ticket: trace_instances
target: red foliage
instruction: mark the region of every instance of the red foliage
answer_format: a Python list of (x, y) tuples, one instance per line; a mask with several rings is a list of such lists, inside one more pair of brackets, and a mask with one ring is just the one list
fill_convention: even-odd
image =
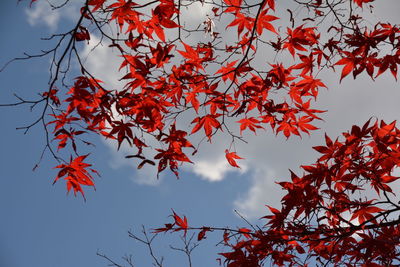
[(229, 152), (229, 150), (225, 150), (226, 156), (226, 158), (229, 164), (234, 167), (240, 168), (236, 161), (236, 159), (244, 159), (242, 158), (235, 153), (237, 152)]
[[(54, 181), (53, 184), (59, 180), (59, 179), (64, 177), (66, 181), (67, 187), (67, 191), (69, 192), (71, 188), (73, 189), (75, 196), (77, 192), (80, 192), (84, 198), (84, 193), (82, 189), (81, 185), (90, 186), (94, 186), (93, 178), (89, 172), (86, 168), (90, 167), (92, 165), (83, 162), (88, 155), (84, 155), (73, 159), (72, 158), (68, 164), (62, 164), (54, 167), (60, 169), (57, 176)], [(95, 170), (91, 169), (89, 170), (93, 173), (97, 173)]]
[[(226, 134), (233, 138), (230, 146), (247, 131), (270, 128), (275, 134), (281, 133), (287, 138), (316, 130), (315, 122), (324, 111), (312, 107), (318, 99), (319, 90), (327, 86), (318, 77), (319, 73), (341, 67), (340, 81), (352, 74), (354, 78), (364, 72), (373, 80), (388, 71), (397, 79), (397, 68), (400, 63), (400, 27), (389, 23), (367, 24), (362, 16), (375, 0), (311, 1), (294, 1), (302, 8), (309, 10), (303, 14), (288, 9), (289, 18), (286, 25), (284, 14), (277, 14), (280, 3), (274, 0), (265, 0), (251, 4), (241, 0), (225, 0), (218, 3), (199, 2), (214, 7), (204, 22), (204, 28), (187, 26), (190, 19), (184, 14), (183, 6), (190, 7), (195, 1), (160, 0), (145, 3), (128, 0), (89, 0), (82, 6), (81, 15), (74, 29), (61, 36), (54, 53), (61, 56), (54, 64), (58, 73), (53, 77), (48, 91), (41, 94), (45, 107), (43, 114), (51, 113), (51, 120), (42, 116), (45, 127), (55, 126), (52, 135), (58, 150), (70, 149), (75, 156), (56, 167), (60, 170), (54, 181), (65, 178), (68, 190), (83, 193), (82, 185), (95, 186), (86, 162), (87, 155), (80, 155), (78, 136), (94, 133), (117, 142), (118, 147), (128, 144), (133, 152), (127, 158), (139, 158), (138, 169), (145, 164), (156, 165), (159, 174), (168, 167), (178, 178), (180, 165), (192, 162), (187, 152), (196, 152), (192, 136), (196, 134), (211, 142), (215, 134)], [(303, 266), (313, 261), (321, 265), (332, 263), (337, 266), (393, 266), (399, 264), (400, 221), (396, 215), (400, 208), (391, 198), (394, 194), (391, 184), (399, 178), (393, 172), (400, 164), (400, 131), (394, 123), (368, 122), (361, 127), (355, 126), (340, 139), (332, 140), (326, 135), (326, 145), (314, 147), (322, 156), (313, 164), (301, 166), (305, 173), (299, 176), (291, 172), (291, 181), (279, 183), (287, 193), (282, 199), (282, 209), (268, 207), (272, 214), (264, 217), (266, 223), (263, 229), (196, 227), (189, 228), (187, 218), (172, 214), (174, 221), (154, 231), (156, 232), (197, 230), (199, 242), (206, 237), (207, 232), (222, 230), (224, 243), (231, 251), (221, 253), (227, 266), (261, 266), (268, 258), (276, 265)], [(121, 88), (115, 89), (95, 78), (80, 59), (78, 45), (89, 41), (94, 34), (102, 35), (120, 62), (121, 80), (126, 84)], [(82, 71), (68, 91), (55, 88), (66, 57), (76, 55)], [(239, 167), (236, 160), (243, 159), (226, 148), (226, 159), (231, 166)], [(182, 129), (176, 128), (183, 113), (191, 123)], [(230, 121), (235, 116), (241, 132), (237, 136)], [(376, 192), (377, 198), (372, 198), (362, 193), (370, 187)], [(117, 24), (117, 36), (103, 26)], [(266, 55), (274, 50), (278, 59), (269, 60)], [(322, 26), (326, 20), (332, 22), (325, 30)], [(157, 141), (155, 146), (147, 145), (153, 140)], [(51, 150), (54, 145), (49, 142), (47, 147)], [(55, 53), (63, 49), (65, 53)]]
[[(260, 266), (268, 259), (278, 266), (305, 266), (309, 263), (317, 262), (323, 265), (331, 263), (337, 266), (396, 266), (400, 260), (400, 220), (398, 216), (400, 208), (390, 197), (395, 195), (390, 184), (400, 178), (392, 173), (400, 164), (400, 129), (395, 127), (395, 123), (375, 122), (372, 126), (369, 121), (361, 127), (355, 126), (348, 132), (343, 133), (342, 139), (333, 141), (326, 135), (326, 145), (313, 147), (322, 155), (314, 164), (301, 166), (304, 172), (301, 176), (291, 173), (291, 181), (278, 183), (287, 193), (282, 199), (282, 209), (268, 207), (272, 214), (263, 217), (266, 221), (264, 228), (251, 230), (246, 228), (224, 229), (224, 244), (230, 248), (230, 252), (220, 253), (225, 259), (227, 266)], [(175, 223), (170, 229), (165, 228), (161, 231), (200, 230), (199, 237), (209, 230), (222, 230), (214, 227), (201, 228), (181, 226), (182, 219), (178, 216)], [(369, 199), (366, 191), (371, 187), (381, 199)], [(229, 244), (229, 236), (237, 236), (236, 241)], [(301, 256), (307, 252), (308, 257)]]

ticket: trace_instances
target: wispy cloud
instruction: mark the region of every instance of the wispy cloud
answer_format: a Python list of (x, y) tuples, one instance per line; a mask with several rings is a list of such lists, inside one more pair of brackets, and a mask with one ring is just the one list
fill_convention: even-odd
[[(203, 179), (211, 182), (215, 182), (222, 181), (226, 176), (227, 178), (228, 173), (236, 172), (245, 173), (247, 169), (247, 165), (241, 164), (241, 169), (234, 168), (227, 163), (226, 157), (219, 157), (213, 160), (207, 159), (202, 159), (196, 160), (195, 164), (191, 166), (190, 171), (197, 175)], [(220, 150), (217, 154), (223, 154)]]
[(234, 207), (238, 210), (240, 214), (249, 219), (256, 219), (266, 214), (267, 208), (264, 206), (267, 204), (278, 208), (280, 204), (280, 200), (283, 195), (283, 191), (280, 190), (280, 186), (275, 183), (276, 178), (276, 174), (273, 169), (263, 168), (258, 168), (254, 173), (252, 177), (252, 183), (250, 187), (245, 192), (241, 193), (239, 197), (234, 201)]
[(59, 11), (57, 10), (52, 10), (52, 9), (48, 3), (41, 1), (40, 1), (36, 3), (38, 4), (33, 5), (32, 8), (27, 8), (25, 11), (27, 18), (28, 22), (31, 26), (44, 25), (48, 27), (53, 31), (57, 29), (58, 22), (60, 21), (61, 16)]
[(122, 89), (124, 83), (120, 82), (119, 80), (122, 76), (118, 70), (122, 60), (118, 55), (114, 49), (108, 47), (108, 43), (100, 40), (95, 34), (91, 34), (90, 42), (86, 44), (82, 52), (83, 58), (83, 64), (87, 66), (87, 70), (93, 75), (103, 81), (106, 87), (111, 90), (117, 89)]
[[(73, 21), (79, 16), (78, 4), (71, 1), (71, 4), (60, 9), (54, 8), (46, 1), (37, 1), (30, 8), (26, 8), (25, 11), (27, 18), (28, 23), (32, 26), (45, 26), (49, 28), (49, 30), (53, 32), (58, 29), (59, 24), (62, 19)], [(57, 0), (52, 2), (52, 6), (57, 6), (65, 1)]]

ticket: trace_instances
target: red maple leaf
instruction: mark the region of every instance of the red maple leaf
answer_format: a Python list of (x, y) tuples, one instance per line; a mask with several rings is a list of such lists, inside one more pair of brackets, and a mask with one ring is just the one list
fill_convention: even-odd
[(179, 216), (173, 211), (173, 216), (175, 223), (175, 225), (179, 227), (180, 228), (176, 229), (177, 231), (182, 230), (184, 230), (184, 235), (186, 235), (188, 228), (188, 224), (186, 216), (185, 215), (183, 219)]
[(265, 10), (261, 12), (257, 21), (256, 30), (257, 30), (257, 34), (262, 35), (263, 30), (266, 29), (277, 34), (278, 34), (273, 25), (269, 22), (279, 19), (278, 17), (271, 15), (267, 15), (268, 9), (265, 9)]
[(353, 53), (344, 51), (342, 52), (348, 57), (340, 59), (339, 61), (334, 64), (337, 65), (345, 65), (342, 70), (340, 81), (350, 73), (355, 67), (358, 60), (354, 55)]
[(220, 116), (220, 114), (216, 115), (207, 115), (203, 117), (198, 117), (193, 120), (192, 123), (197, 123), (192, 130), (192, 134), (198, 131), (202, 128), (204, 128), (205, 133), (209, 140), (211, 140), (211, 139), (213, 128), (218, 129), (220, 129), (221, 125), (219, 121), (216, 118)]
[(236, 152), (229, 152), (229, 151), (227, 148), (225, 151), (225, 155), (228, 162), (231, 166), (239, 168), (241, 167), (237, 164), (236, 159), (243, 159), (243, 158), (237, 155)]
[(375, 1), (373, 0), (353, 0), (359, 7), (363, 7), (361, 6), (365, 3), (369, 3)]
[[(79, 156), (73, 159), (72, 156), (69, 164), (62, 164), (54, 167), (60, 169), (57, 176), (54, 180), (53, 184), (57, 182), (60, 178), (64, 178), (66, 180), (67, 188), (67, 192), (73, 189), (75, 196), (77, 192), (80, 192), (85, 199), (84, 193), (82, 189), (81, 185), (90, 186), (94, 186), (93, 178), (87, 169), (92, 165), (84, 162), (84, 161), (88, 155), (82, 155), (84, 156)], [(94, 170), (90, 170), (91, 172), (95, 172)]]

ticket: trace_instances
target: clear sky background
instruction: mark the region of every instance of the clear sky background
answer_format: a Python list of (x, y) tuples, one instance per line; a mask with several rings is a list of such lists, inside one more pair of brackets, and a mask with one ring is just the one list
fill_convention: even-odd
[[(323, 80), (330, 90), (321, 90), (318, 108), (329, 110), (323, 117), (325, 121), (318, 125), (321, 129), (309, 137), (285, 139), (281, 136), (276, 137), (268, 130), (259, 132), (257, 136), (247, 136), (248, 144), (237, 147), (238, 153), (247, 160), (241, 161), (242, 171), (227, 166), (223, 151), (230, 145), (224, 136), (217, 137), (212, 145), (204, 143), (195, 159), (196, 165), (183, 168), (180, 181), (167, 172), (158, 182), (152, 170), (136, 171), (136, 163), (123, 158), (128, 152), (124, 148), (118, 153), (114, 145), (95, 138), (96, 147), (89, 159), (101, 173), (102, 177), (96, 179), (96, 192), (90, 189), (86, 190), (87, 203), (72, 194), (66, 196), (65, 184), (61, 181), (53, 186), (52, 182), (56, 174), (53, 168), (57, 163), (46, 153), (38, 169), (31, 171), (39, 159), (45, 142), (43, 129), (39, 126), (34, 127), (25, 135), (15, 128), (29, 124), (37, 118), (40, 109), (30, 111), (29, 106), (0, 108), (0, 212), (0, 266), (21, 267), (29, 266), (52, 267), (63, 267), (106, 266), (107, 262), (95, 255), (98, 250), (117, 260), (126, 254), (132, 254), (136, 266), (151, 266), (146, 249), (128, 237), (127, 230), (139, 233), (142, 225), (149, 229), (159, 227), (170, 220), (171, 209), (188, 217), (190, 226), (245, 226), (245, 222), (234, 213), (235, 209), (251, 221), (262, 224), (256, 219), (266, 214), (265, 204), (277, 206), (282, 195), (275, 181), (286, 179), (289, 175), (288, 169), (297, 170), (299, 165), (313, 162), (317, 154), (310, 147), (322, 143), (324, 132), (333, 137), (357, 124), (362, 124), (373, 115), (388, 122), (400, 118), (400, 87), (389, 74), (382, 75), (374, 82), (364, 76), (354, 81), (348, 77), (339, 85), (339, 74), (326, 73)], [(35, 52), (51, 45), (47, 42), (41, 41), (40, 37), (67, 29), (76, 18), (76, 6), (69, 7), (63, 13), (51, 13), (45, 1), (38, 1), (30, 10), (26, 1), (17, 5), (15, 0), (0, 2), (0, 66), (13, 57), (21, 56), (23, 52)], [(0, 75), (0, 103), (15, 103), (14, 93), (27, 99), (35, 97), (39, 91), (47, 91), (48, 71), (48, 60), (33, 59), (10, 64)], [(193, 252), (195, 266), (217, 266), (216, 244), (222, 235), (214, 233)], [(111, 82), (115, 76), (110, 69), (119, 62), (113, 62), (105, 47), (101, 47), (86, 63), (103, 80)], [(179, 245), (176, 239), (178, 235), (167, 235), (159, 237), (155, 252), (164, 256), (166, 266), (187, 266), (183, 255), (168, 248), (170, 244)], [(399, 24), (400, 3), (395, 0), (385, 0), (385, 5), (375, 9), (376, 16)], [(208, 10), (200, 10), (193, 19), (200, 22)]]

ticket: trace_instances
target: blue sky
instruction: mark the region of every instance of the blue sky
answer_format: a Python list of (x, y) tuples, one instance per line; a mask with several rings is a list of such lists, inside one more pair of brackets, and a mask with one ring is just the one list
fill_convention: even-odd
[[(278, 205), (281, 193), (274, 182), (288, 177), (288, 168), (296, 170), (299, 165), (312, 162), (316, 155), (310, 148), (322, 142), (324, 131), (333, 137), (357, 123), (361, 124), (373, 115), (390, 121), (398, 118), (400, 113), (400, 93), (398, 84), (388, 75), (383, 75), (374, 83), (364, 77), (356, 81), (347, 78), (339, 86), (338, 75), (326, 75), (323, 80), (331, 89), (321, 92), (319, 106), (330, 111), (324, 117), (325, 121), (319, 125), (322, 129), (310, 137), (296, 138), (287, 141), (281, 136), (276, 137), (270, 132), (259, 132), (258, 136), (248, 136), (249, 144), (238, 148), (244, 158), (242, 172), (227, 168), (223, 153), (227, 145), (223, 136), (217, 138), (213, 144), (204, 144), (195, 161), (199, 164), (183, 169), (180, 181), (168, 173), (157, 182), (151, 171), (137, 172), (135, 163), (123, 159), (126, 154), (124, 148), (118, 154), (114, 145), (94, 138), (96, 147), (89, 159), (101, 173), (102, 177), (96, 179), (96, 192), (90, 189), (86, 190), (87, 203), (71, 194), (66, 196), (65, 184), (61, 182), (53, 186), (52, 181), (57, 172), (52, 168), (57, 164), (47, 152), (36, 171), (31, 171), (39, 159), (45, 143), (43, 129), (39, 126), (34, 127), (25, 135), (15, 128), (29, 124), (37, 118), (39, 112), (30, 112), (29, 106), (0, 108), (1, 137), (0, 142), (0, 209), (2, 213), (0, 221), (0, 266), (23, 267), (27, 266), (62, 267), (107, 266), (106, 262), (95, 254), (100, 251), (115, 259), (131, 253), (137, 266), (150, 266), (149, 257), (143, 246), (128, 238), (127, 230), (139, 231), (144, 224), (148, 229), (158, 227), (171, 220), (171, 209), (188, 217), (192, 226), (242, 226), (246, 223), (234, 214), (235, 208), (252, 221), (264, 215), (265, 204)], [(45, 2), (36, 4), (29, 10), (26, 2), (18, 5), (13, 0), (0, 3), (0, 52), (0, 65), (25, 52), (34, 52), (50, 45), (39, 38), (66, 28), (73, 22), (73, 10), (51, 17), (46, 16)], [(48, 58), (11, 63), (0, 75), (0, 103), (11, 103), (15, 101), (14, 93), (27, 99), (36, 97), (38, 91), (45, 91), (48, 79)], [(204, 242), (193, 252), (195, 266), (216, 266), (216, 245), (221, 235), (216, 233)], [(186, 266), (185, 259), (182, 255), (169, 249), (169, 243), (176, 244), (178, 235), (167, 235), (158, 238), (155, 251), (165, 257), (166, 266)], [(86, 62), (107, 81), (114, 77), (99, 63), (107, 61), (107, 53), (100, 49), (93, 62)], [(399, 4), (391, 0), (392, 8), (378, 10), (377, 14), (384, 14), (395, 23), (399, 23), (397, 14), (390, 10), (399, 10)]]

